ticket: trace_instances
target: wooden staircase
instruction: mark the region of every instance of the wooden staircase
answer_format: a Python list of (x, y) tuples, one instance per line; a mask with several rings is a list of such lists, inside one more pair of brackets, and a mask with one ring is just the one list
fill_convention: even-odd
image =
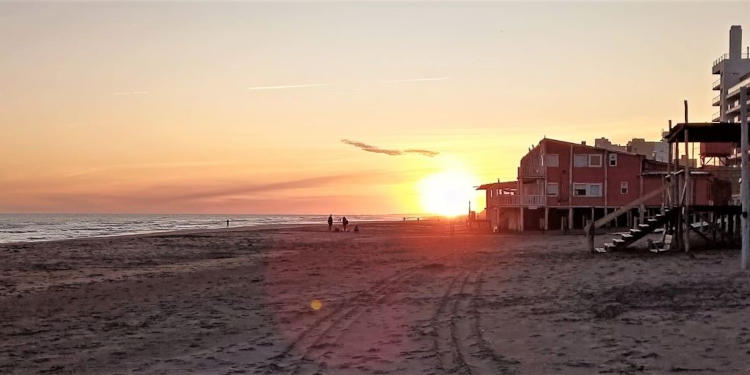
[(648, 234), (652, 233), (656, 230), (663, 227), (671, 220), (675, 218), (677, 211), (676, 209), (665, 209), (664, 213), (661, 213), (647, 219), (645, 223), (638, 224), (638, 228), (630, 229), (629, 232), (620, 234), (610, 242), (605, 243), (603, 248), (595, 248), (594, 251), (600, 253), (622, 250)]
[[(594, 253), (603, 252), (608, 252), (606, 244), (604, 248), (595, 248), (594, 243), (594, 238), (596, 234), (596, 230), (600, 228), (624, 214), (631, 209), (637, 207), (652, 198), (664, 193), (667, 189), (669, 185), (665, 183), (661, 188), (653, 191), (637, 199), (607, 215), (597, 220), (590, 223), (585, 228), (585, 234), (587, 238), (588, 246), (589, 250)], [(620, 249), (651, 232), (659, 226), (657, 222), (663, 223), (667, 216), (671, 217), (671, 215), (663, 215), (663, 217), (657, 217), (651, 218), (652, 222), (643, 223), (638, 229), (632, 229), (631, 232), (622, 236), (630, 236), (617, 239), (611, 243), (611, 249)]]

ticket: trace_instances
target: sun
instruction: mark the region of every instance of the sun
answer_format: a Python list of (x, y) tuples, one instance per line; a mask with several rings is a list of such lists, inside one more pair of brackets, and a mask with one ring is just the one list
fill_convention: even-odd
[(418, 185), (422, 207), (426, 212), (439, 215), (451, 217), (468, 213), (468, 202), (471, 201), (475, 194), (474, 185), (475, 178), (467, 172), (460, 170), (449, 170), (430, 175), (421, 180)]

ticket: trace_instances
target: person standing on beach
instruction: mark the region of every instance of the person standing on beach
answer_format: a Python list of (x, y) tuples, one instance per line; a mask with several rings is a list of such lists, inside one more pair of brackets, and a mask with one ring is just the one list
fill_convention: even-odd
[(327, 220), (329, 228), (329, 232), (330, 231), (332, 230), (333, 221), (332, 214), (330, 215), (329, 216)]
[(229, 223), (230, 221), (231, 220), (227, 219), (226, 222), (227, 229), (229, 227)]
[(344, 231), (346, 232), (347, 230), (348, 221), (346, 217), (344, 217), (346, 216), (342, 217), (342, 223)]

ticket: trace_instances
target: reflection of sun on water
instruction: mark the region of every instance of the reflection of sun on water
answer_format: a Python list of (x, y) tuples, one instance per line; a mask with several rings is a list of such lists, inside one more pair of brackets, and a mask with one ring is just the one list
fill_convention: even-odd
[(430, 213), (446, 216), (454, 216), (467, 213), (468, 209), (468, 202), (471, 200), (475, 193), (473, 186), (474, 178), (467, 173), (459, 170), (451, 170), (430, 175), (420, 181), (419, 186), (419, 190), (423, 209)]

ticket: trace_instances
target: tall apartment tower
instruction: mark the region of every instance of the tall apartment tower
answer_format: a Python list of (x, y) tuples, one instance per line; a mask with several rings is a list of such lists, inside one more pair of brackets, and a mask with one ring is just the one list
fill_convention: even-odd
[(734, 25), (730, 27), (729, 38), (729, 54), (724, 54), (714, 61), (712, 68), (712, 73), (720, 76), (713, 84), (713, 90), (719, 90), (719, 95), (712, 100), (712, 106), (719, 106), (719, 111), (712, 116), (712, 121), (731, 122), (735, 122), (739, 121), (739, 88), (750, 84), (750, 57), (747, 52), (743, 53), (742, 48), (742, 28), (738, 25)]

